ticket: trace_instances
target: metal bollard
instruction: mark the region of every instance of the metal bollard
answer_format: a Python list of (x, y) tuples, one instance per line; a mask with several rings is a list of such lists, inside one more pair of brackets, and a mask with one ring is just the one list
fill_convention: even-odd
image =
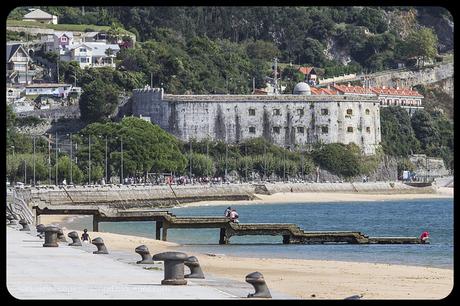
[(255, 289), (255, 293), (251, 294), (252, 293), (248, 294), (248, 298), (272, 298), (272, 297), (264, 279), (263, 275), (259, 272), (255, 272), (248, 274), (246, 277), (246, 282), (247, 282), (252, 285)]
[(135, 262), (138, 264), (154, 264), (154, 262), (151, 258), (153, 257), (150, 254), (149, 250), (146, 245), (141, 245), (135, 248), (135, 252), (139, 254), (142, 258), (142, 260)]
[(107, 248), (106, 247), (102, 238), (98, 237), (92, 240), (92, 244), (94, 244), (98, 249), (98, 250), (93, 252), (93, 254), (108, 254)]
[(195, 256), (191, 256), (183, 263), (190, 269), (191, 273), (184, 276), (186, 278), (198, 278), (203, 279), (205, 278), (197, 258)]
[(82, 246), (82, 244), (78, 234), (76, 231), (69, 232), (67, 236), (72, 239), (72, 243), (67, 244), (70, 246)]
[(21, 219), (19, 222), (20, 225), (22, 225), (22, 229), (21, 227), (20, 231), (30, 231), (30, 229), (29, 225), (25, 219)]
[(45, 226), (42, 224), (40, 224), (36, 226), (36, 230), (38, 234), (37, 235), (38, 237), (43, 238), (44, 234), (44, 232)]
[(43, 245), (43, 247), (57, 247), (59, 246), (57, 242), (57, 235), (60, 229), (57, 227), (51, 226), (49, 226), (44, 228), (45, 236), (45, 242)]
[(164, 253), (155, 254), (151, 260), (164, 261), (164, 278), (161, 282), (162, 285), (186, 285), (188, 281), (184, 279), (184, 261), (188, 258), (187, 254), (179, 252), (162, 252)]
[(62, 230), (63, 229), (59, 229), (58, 234), (57, 232), (57, 236), (58, 242), (67, 242), (67, 239), (66, 239), (64, 234)]
[(355, 295), (344, 298), (344, 300), (359, 300), (363, 297), (362, 293), (361, 295)]

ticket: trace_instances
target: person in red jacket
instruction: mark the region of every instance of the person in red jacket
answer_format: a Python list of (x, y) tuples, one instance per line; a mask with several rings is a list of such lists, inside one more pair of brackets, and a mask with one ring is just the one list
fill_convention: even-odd
[(429, 232), (427, 231), (425, 231), (421, 234), (420, 239), (422, 244), (426, 243), (429, 238)]

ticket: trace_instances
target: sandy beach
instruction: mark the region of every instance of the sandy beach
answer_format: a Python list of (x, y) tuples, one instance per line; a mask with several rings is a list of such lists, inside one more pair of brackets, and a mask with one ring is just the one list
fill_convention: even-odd
[[(221, 254), (208, 254), (188, 252), (188, 255), (197, 256), (204, 272), (217, 276), (242, 281), (247, 274), (256, 271), (262, 272), (269, 287), (280, 292), (302, 299), (341, 299), (354, 295), (361, 295), (363, 299), (441, 299), (449, 295), (453, 287), (453, 270), (427, 267), (387, 264), (365, 263), (319, 260), (256, 258), (248, 258), (228, 256)], [(400, 194), (388, 195), (337, 193), (282, 193), (271, 195), (258, 195), (259, 200), (238, 202), (238, 205), (282, 202), (286, 203), (302, 201), (308, 202), (355, 201), (376, 201), (406, 199), (412, 199), (449, 198), (453, 197), (453, 188), (439, 188), (437, 194)], [(142, 244), (146, 244), (152, 254), (167, 251), (181, 251), (181, 246), (175, 243), (154, 240), (148, 238), (116, 234), (104, 232), (89, 232), (91, 238), (99, 237), (103, 238), (109, 250), (117, 250), (135, 253), (133, 249)], [(69, 216), (41, 216), (41, 224), (58, 223), (67, 224)], [(228, 204), (227, 200), (211, 202), (185, 204), (187, 206)], [(67, 232), (74, 229), (63, 229)], [(82, 229), (77, 229), (80, 235)]]
[[(255, 271), (261, 272), (264, 276), (269, 288), (302, 299), (341, 299), (354, 295), (362, 295), (362, 299), (441, 299), (448, 295), (453, 287), (453, 270), (413, 266), (317, 260), (250, 258), (227, 256), (220, 254), (208, 254), (188, 252), (189, 256), (193, 255), (197, 257), (205, 274), (209, 273), (215, 276), (223, 277), (243, 282), (245, 275)], [(102, 237), (109, 251), (113, 250), (130, 252), (134, 254), (134, 249), (141, 244), (145, 244), (152, 254), (168, 251), (181, 251), (180, 245), (174, 243), (154, 240), (154, 239), (103, 232), (89, 232), (91, 238)], [(73, 229), (68, 229), (63, 231), (66, 234)], [(83, 231), (77, 230), (80, 235)]]
[(240, 201), (236, 202), (232, 201), (208, 201), (188, 203), (181, 204), (181, 206), (186, 206), (190, 207), (199, 206), (224, 205), (232, 204), (243, 205), (263, 204), (274, 203), (289, 203), (302, 202), (306, 203), (313, 202), (347, 202), (370, 201), (374, 201), (423, 199), (453, 198), (453, 188), (443, 187), (438, 187), (435, 193), (431, 193), (419, 194), (415, 193), (388, 194), (352, 193), (340, 192), (326, 192), (304, 193), (278, 193), (270, 195), (256, 194), (257, 199), (250, 201)]

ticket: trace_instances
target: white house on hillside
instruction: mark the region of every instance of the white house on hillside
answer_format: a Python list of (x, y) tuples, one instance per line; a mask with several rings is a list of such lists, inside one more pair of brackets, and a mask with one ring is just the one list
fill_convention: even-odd
[(30, 71), (28, 68), (29, 64), (32, 60), (25, 49), (21, 44), (8, 44), (7, 42), (6, 57), (7, 69), (6, 73), (8, 82), (14, 84), (28, 84), (32, 82), (32, 78), (35, 71)]
[(106, 44), (102, 42), (87, 42), (79, 45), (75, 46), (71, 49), (70, 56), (70, 61), (77, 61), (80, 65), (81, 68), (90, 67), (115, 67), (114, 59), (121, 48), (116, 44)]
[(58, 22), (58, 17), (54, 15), (52, 15), (39, 9), (31, 9), (31, 11), (25, 15), (23, 17), (23, 21), (32, 21), (49, 24), (57, 24)]

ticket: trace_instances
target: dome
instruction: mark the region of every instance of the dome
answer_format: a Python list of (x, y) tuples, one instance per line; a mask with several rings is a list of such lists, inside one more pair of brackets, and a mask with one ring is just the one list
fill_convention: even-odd
[(303, 82), (299, 82), (294, 88), (293, 90), (293, 94), (298, 95), (311, 95), (311, 91), (310, 87), (307, 83)]

